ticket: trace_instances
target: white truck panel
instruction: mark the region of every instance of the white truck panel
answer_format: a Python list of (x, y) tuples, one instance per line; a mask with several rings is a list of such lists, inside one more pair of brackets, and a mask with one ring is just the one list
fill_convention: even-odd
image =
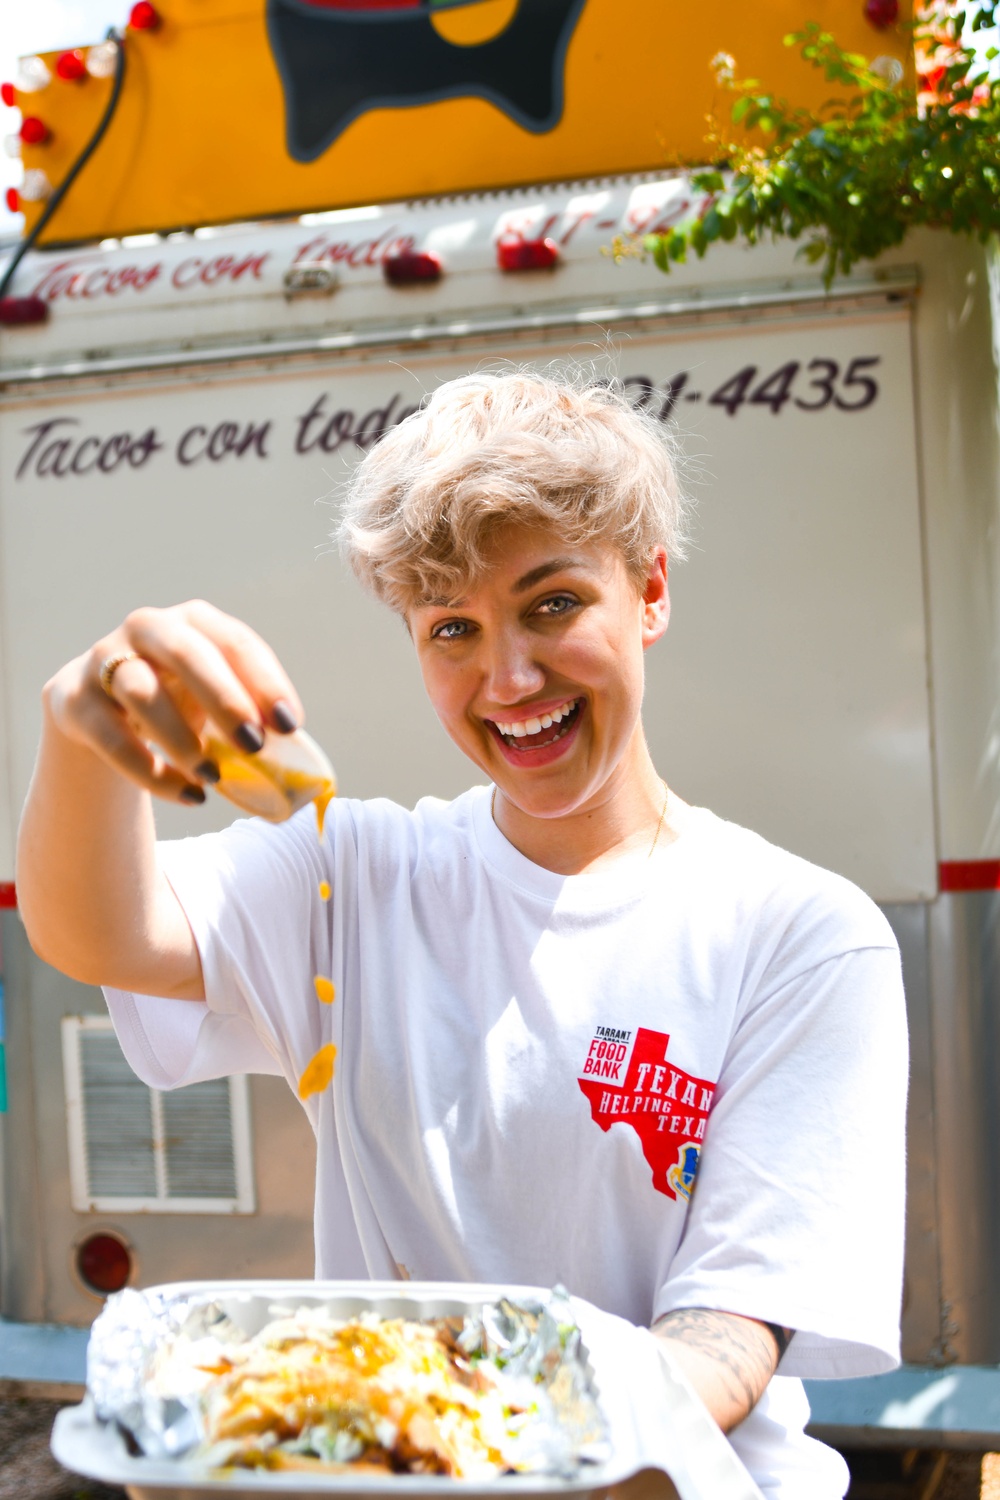
[[(301, 221), (230, 226), (162, 237), (153, 235), (28, 255), (15, 276), (14, 291), (42, 296), (52, 306), (52, 320), (10, 341), (0, 356), (0, 368), (19, 365), (22, 351), (36, 362), (56, 354), (150, 346), (176, 347), (184, 341), (347, 328), (384, 321), (441, 319), (461, 308), (531, 306), (558, 300), (574, 302), (597, 291), (603, 299), (666, 291), (665, 279), (652, 262), (632, 258), (615, 268), (602, 253), (618, 236), (674, 222), (702, 197), (683, 176), (648, 181), (624, 180), (472, 195), (458, 200), (390, 204), (307, 215)], [(509, 236), (554, 238), (561, 252), (558, 273), (510, 277), (497, 268), (497, 240)], [(387, 291), (382, 269), (384, 257), (407, 247), (438, 252), (446, 270), (441, 282)], [(335, 276), (330, 290), (298, 297), (288, 280), (305, 265), (324, 267)], [(756, 259), (732, 246), (725, 253), (750, 273)], [(701, 280), (691, 267), (679, 280)]]
[[(668, 638), (650, 657), (648, 731), (660, 769), (681, 792), (854, 879), (883, 901), (925, 898), (935, 887), (932, 776), (908, 326), (906, 314), (868, 314), (635, 335), (614, 355), (599, 334), (579, 343), (520, 344), (512, 354), (541, 364), (568, 354), (614, 368), (661, 410), (671, 381), (688, 374), (677, 407), (699, 503), (693, 558), (674, 574), (675, 616)], [(6, 405), (0, 418), (5, 630), (16, 630), (9, 691), (21, 709), (11, 748), (16, 799), (24, 794), (35, 748), (38, 686), (59, 663), (108, 629), (133, 605), (203, 595), (253, 623), (278, 649), (307, 702), (310, 727), (330, 752), (348, 795), (389, 795), (408, 804), (421, 794), (454, 795), (476, 776), (432, 720), (402, 627), (361, 593), (323, 547), (334, 515), (327, 500), (371, 436), (434, 385), (481, 363), (481, 346), (301, 367), (206, 373), (156, 386), (76, 387), (41, 403)], [(790, 362), (799, 366), (780, 409), (746, 400), (729, 410), (712, 400), (749, 364), (757, 369), (747, 393)], [(166, 811), (163, 828), (191, 830), (226, 820), (227, 808), (213, 800), (211, 811)], [(877, 384), (843, 383), (853, 359)]]
[[(479, 194), (453, 200), (382, 205), (306, 216), (302, 221), (229, 226), (161, 237), (152, 235), (28, 255), (14, 276), (13, 291), (43, 297), (53, 313), (48, 323), (14, 330), (0, 338), (0, 380), (47, 377), (67, 361), (77, 375), (126, 353), (137, 359), (262, 342), (285, 346), (326, 336), (343, 342), (405, 327), (407, 340), (485, 313), (496, 320), (568, 309), (595, 328), (623, 309), (673, 302), (702, 308), (720, 296), (731, 305), (761, 296), (824, 298), (819, 273), (802, 266), (790, 245), (716, 244), (708, 262), (675, 266), (668, 279), (651, 260), (630, 255), (615, 265), (609, 253), (617, 238), (676, 223), (701, 196), (684, 175), (651, 180), (628, 179)], [(559, 264), (554, 270), (511, 276), (497, 267), (497, 242), (510, 237), (551, 237), (559, 247)], [(406, 246), (439, 252), (445, 270), (440, 282), (387, 288), (383, 260)], [(837, 282), (835, 296), (893, 274), (862, 264), (855, 276)], [(333, 276), (326, 290), (304, 290), (295, 280), (309, 267)]]

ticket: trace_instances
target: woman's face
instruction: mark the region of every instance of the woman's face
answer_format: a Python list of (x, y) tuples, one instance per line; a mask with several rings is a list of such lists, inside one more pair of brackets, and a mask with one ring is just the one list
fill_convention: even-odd
[(602, 801), (636, 773), (643, 744), (640, 717), (644, 678), (643, 651), (665, 631), (669, 615), (665, 551), (657, 549), (641, 596), (618, 549), (602, 544), (571, 547), (553, 530), (512, 527), (500, 534), (485, 574), (454, 600), (411, 607), (406, 616), (431, 701), (450, 738), (526, 815), (558, 818)]

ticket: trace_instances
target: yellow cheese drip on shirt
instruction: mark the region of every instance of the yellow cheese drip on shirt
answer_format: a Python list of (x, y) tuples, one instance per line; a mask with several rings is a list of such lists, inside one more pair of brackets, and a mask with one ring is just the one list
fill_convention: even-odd
[(303, 1100), (316, 1093), (322, 1092), (330, 1083), (333, 1077), (337, 1050), (335, 1044), (329, 1043), (320, 1049), (311, 1060), (300, 1077), (298, 1088), (299, 1097)]
[(314, 978), (314, 986), (317, 997), (322, 1003), (332, 1004), (336, 997), (336, 990), (332, 980), (317, 974)]

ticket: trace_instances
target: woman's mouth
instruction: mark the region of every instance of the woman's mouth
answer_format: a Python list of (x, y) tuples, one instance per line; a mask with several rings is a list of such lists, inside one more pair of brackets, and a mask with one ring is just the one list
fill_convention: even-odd
[(506, 747), (520, 754), (549, 747), (570, 733), (578, 721), (584, 700), (580, 698), (567, 700), (556, 708), (540, 716), (502, 722), (489, 720), (491, 727)]

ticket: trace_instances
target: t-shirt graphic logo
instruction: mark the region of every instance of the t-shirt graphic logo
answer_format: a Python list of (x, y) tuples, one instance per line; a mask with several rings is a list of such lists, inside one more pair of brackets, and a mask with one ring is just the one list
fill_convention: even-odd
[(654, 1188), (672, 1199), (689, 1200), (693, 1191), (705, 1130), (716, 1083), (695, 1077), (672, 1065), (668, 1058), (669, 1035), (644, 1028), (634, 1031), (598, 1026), (579, 1075), (579, 1086), (590, 1102), (592, 1118), (605, 1132), (618, 1121), (630, 1124), (639, 1137), (645, 1159), (651, 1168)]
[(679, 1147), (677, 1160), (667, 1172), (667, 1180), (676, 1194), (689, 1201), (693, 1189), (698, 1167), (701, 1149), (698, 1144), (689, 1142)]

